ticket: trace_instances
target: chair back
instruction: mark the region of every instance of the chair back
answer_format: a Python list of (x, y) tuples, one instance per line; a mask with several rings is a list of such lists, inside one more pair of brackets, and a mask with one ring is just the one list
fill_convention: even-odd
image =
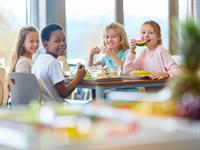
[(35, 76), (34, 74), (30, 73), (19, 73), (13, 72), (15, 73), (9, 73), (10, 86), (11, 94), (11, 100), (12, 104), (29, 104), (31, 101), (36, 100), (41, 101), (41, 90), (38, 81)]
[(0, 106), (6, 104), (8, 99), (8, 95), (7, 80), (7, 74), (4, 68), (0, 68)]

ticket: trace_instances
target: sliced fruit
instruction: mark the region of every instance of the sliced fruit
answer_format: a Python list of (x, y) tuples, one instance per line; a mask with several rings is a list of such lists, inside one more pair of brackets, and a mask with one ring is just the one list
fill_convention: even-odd
[(144, 40), (137, 40), (136, 42), (136, 46), (145, 46), (146, 45), (146, 41)]

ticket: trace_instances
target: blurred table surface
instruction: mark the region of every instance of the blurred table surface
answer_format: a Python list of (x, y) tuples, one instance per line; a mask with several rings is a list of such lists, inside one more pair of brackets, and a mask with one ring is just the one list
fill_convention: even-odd
[[(69, 141), (63, 137), (59, 137), (53, 134), (48, 134), (42, 135), (42, 132), (34, 130), (24, 125), (19, 126), (19, 127), (15, 124), (11, 125), (8, 123), (0, 121), (0, 149), (8, 150), (12, 150), (19, 149), (23, 150), (30, 149), (28, 150), (43, 149), (47, 150), (56, 149), (84, 150), (148, 150), (199, 150), (200, 144), (200, 122), (194, 122), (179, 120), (172, 118), (145, 118), (141, 117), (140, 122), (140, 128), (138, 132), (132, 134), (119, 136), (115, 137), (104, 137), (93, 139), (88, 139), (73, 141)], [(102, 125), (102, 129), (104, 128)]]

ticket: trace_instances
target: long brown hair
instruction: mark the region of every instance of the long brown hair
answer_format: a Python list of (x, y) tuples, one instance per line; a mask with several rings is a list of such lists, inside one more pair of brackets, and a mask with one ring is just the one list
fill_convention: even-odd
[(156, 22), (152, 20), (151, 20), (144, 22), (142, 25), (142, 26), (147, 24), (151, 26), (152, 26), (153, 29), (157, 36), (158, 40), (158, 44), (160, 44), (161, 46), (162, 42), (161, 29), (159, 24)]
[(15, 72), (15, 67), (20, 56), (21, 56), (25, 53), (25, 49), (24, 49), (23, 45), (25, 41), (27, 34), (31, 32), (36, 32), (38, 33), (37, 29), (35, 27), (31, 26), (27, 27), (22, 27), (19, 32), (17, 40), (16, 47), (12, 54), (10, 62), (9, 72)]
[(104, 40), (104, 46), (105, 44), (105, 38), (107, 33), (109, 29), (111, 29), (115, 30), (120, 37), (121, 40), (119, 46), (119, 50), (125, 50), (129, 48), (128, 38), (123, 26), (121, 24), (114, 22), (116, 23), (111, 23), (105, 27), (104, 32), (103, 38)]

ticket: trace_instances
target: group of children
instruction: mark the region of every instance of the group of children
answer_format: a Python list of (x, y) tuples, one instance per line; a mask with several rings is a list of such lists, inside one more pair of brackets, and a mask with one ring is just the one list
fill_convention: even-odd
[[(97, 47), (93, 48), (90, 53), (88, 62), (88, 66), (99, 65), (110, 67), (120, 67), (123, 71), (123, 73), (129, 73), (134, 70), (147, 70), (153, 72), (148, 76), (153, 79), (165, 79), (176, 76), (180, 72), (180, 68), (178, 66), (172, 58), (168, 50), (165, 50), (162, 46), (161, 30), (159, 24), (154, 21), (147, 21), (142, 24), (140, 31), (140, 38), (145, 41), (146, 45), (140, 56), (136, 59), (136, 40), (132, 39), (129, 46), (127, 35), (122, 25), (118, 23), (112, 23), (105, 27), (103, 36), (104, 48), (105, 49), (101, 50)], [(64, 31), (62, 27), (57, 24), (50, 24), (43, 28), (41, 32), (41, 38), (43, 46), (47, 52), (44, 54), (40, 54), (32, 66), (32, 55), (35, 53), (39, 46), (39, 33), (34, 27), (30, 27), (22, 28), (20, 31), (16, 48), (11, 59), (10, 72), (17, 72), (34, 73), (39, 82), (41, 87), (44, 102), (54, 101), (63, 102), (64, 98), (67, 98), (77, 86), (86, 73), (85, 67), (79, 66), (75, 78), (71, 83), (67, 85), (64, 82), (64, 78), (62, 70), (60, 65), (57, 59), (59, 55), (64, 55), (66, 48), (66, 41)], [(99, 53), (102, 52), (105, 54), (100, 61), (94, 63), (94, 55)]]

